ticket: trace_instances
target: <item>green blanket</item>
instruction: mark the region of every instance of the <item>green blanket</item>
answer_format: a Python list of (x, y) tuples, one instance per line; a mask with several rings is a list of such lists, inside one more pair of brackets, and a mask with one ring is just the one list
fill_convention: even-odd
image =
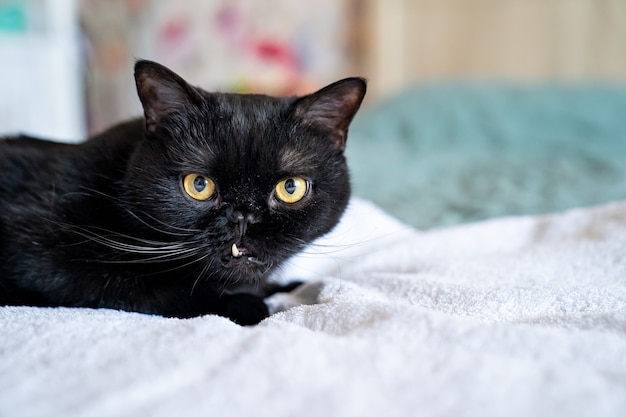
[(458, 83), (417, 87), (362, 111), (353, 122), (347, 153), (352, 174), (355, 195), (370, 199), (409, 224), (426, 229), (500, 216), (544, 213), (597, 204), (626, 198), (626, 86), (602, 85), (558, 85), (524, 86)]

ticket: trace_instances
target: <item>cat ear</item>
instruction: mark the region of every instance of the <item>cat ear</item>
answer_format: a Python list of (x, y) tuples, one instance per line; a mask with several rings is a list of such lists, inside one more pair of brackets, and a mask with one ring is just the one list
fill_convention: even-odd
[(329, 136), (340, 149), (344, 149), (347, 138), (348, 127), (360, 106), (366, 92), (366, 81), (361, 78), (347, 78), (336, 82), (310, 95), (302, 97), (294, 103), (296, 117), (303, 119), (312, 125), (328, 131)]
[(199, 103), (201, 99), (199, 93), (188, 84), (179, 76), (164, 66), (152, 61), (140, 60), (135, 65), (135, 79), (138, 95), (143, 106), (146, 123), (146, 127), (149, 132), (153, 132), (165, 116), (174, 113), (182, 112), (188, 107)]

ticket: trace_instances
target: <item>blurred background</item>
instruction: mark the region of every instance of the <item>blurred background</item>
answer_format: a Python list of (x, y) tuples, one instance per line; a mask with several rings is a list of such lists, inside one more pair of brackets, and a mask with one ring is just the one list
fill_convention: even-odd
[(141, 57), (166, 64), (193, 84), (209, 90), (265, 93), (287, 95), (308, 93), (344, 76), (359, 75), (369, 79), (367, 102), (353, 124), (347, 152), (352, 170), (355, 194), (373, 200), (406, 222), (425, 229), (499, 216), (544, 213), (626, 198), (626, 0), (277, 0), (0, 0), (0, 135), (21, 132), (74, 143), (120, 120), (141, 114), (132, 76), (133, 61)]

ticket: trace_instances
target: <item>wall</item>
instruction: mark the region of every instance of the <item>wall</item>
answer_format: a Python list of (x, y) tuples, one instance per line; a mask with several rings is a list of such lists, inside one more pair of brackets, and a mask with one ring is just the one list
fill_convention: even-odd
[(84, 107), (82, 78), (81, 47), (78, 23), (77, 2), (73, 0), (2, 0), (0, 7), (0, 135), (23, 133), (64, 141), (78, 141), (85, 137)]
[(211, 90), (254, 92), (288, 95), (309, 92), (350, 73), (350, 27), (348, 23), (347, 0), (320, 0), (300, 2), (289, 0), (189, 0), (182, 1), (154, 0), (82, 0), (82, 22), (90, 44), (88, 59), (88, 91), (90, 114), (90, 131), (97, 131), (120, 120), (140, 113), (139, 101), (136, 97), (132, 72), (134, 61), (138, 58), (155, 60), (169, 67), (193, 84)]
[(370, 92), (374, 95), (384, 95), (414, 81), (429, 81), (454, 78), (499, 79), (529, 82), (551, 80), (574, 81), (593, 80), (626, 81), (626, 1), (618, 0), (365, 0), (367, 13), (360, 26), (367, 47), (362, 48), (364, 69), (370, 79)]

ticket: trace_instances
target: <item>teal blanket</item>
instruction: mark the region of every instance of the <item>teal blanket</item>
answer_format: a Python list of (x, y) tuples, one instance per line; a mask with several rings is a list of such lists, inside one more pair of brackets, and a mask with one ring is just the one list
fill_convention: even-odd
[(523, 86), (459, 83), (417, 87), (362, 111), (353, 122), (347, 152), (352, 175), (355, 195), (370, 199), (405, 222), (424, 229), (457, 224), (500, 216), (544, 213), (626, 199), (626, 86), (603, 85), (583, 86), (561, 85)]

